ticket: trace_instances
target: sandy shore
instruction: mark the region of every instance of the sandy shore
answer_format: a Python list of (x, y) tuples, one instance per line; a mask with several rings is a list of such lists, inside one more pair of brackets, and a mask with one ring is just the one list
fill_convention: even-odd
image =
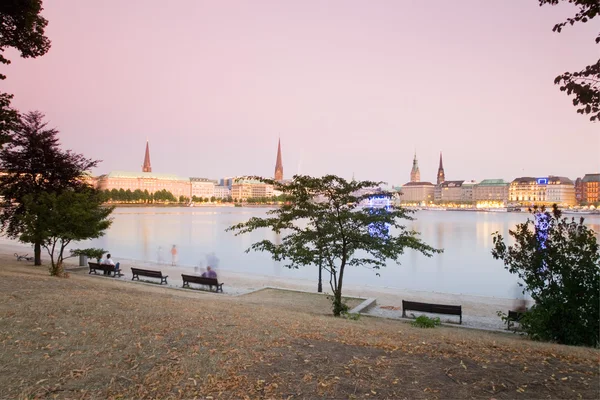
[[(366, 312), (370, 315), (391, 318), (401, 318), (401, 310), (402, 300), (446, 304), (461, 305), (463, 312), (463, 326), (484, 329), (500, 330), (504, 329), (503, 323), (497, 315), (498, 311), (506, 312), (515, 307), (515, 300), (489, 297), (418, 291), (392, 289), (368, 286), (346, 285), (344, 289), (344, 295), (365, 298), (376, 298), (377, 305)], [(283, 279), (271, 276), (257, 275), (229, 271), (224, 268), (217, 269), (219, 282), (224, 282), (224, 295), (237, 296), (252, 292), (267, 287), (274, 287), (311, 292), (316, 292), (317, 281), (287, 278)], [(181, 288), (182, 284), (181, 274), (199, 274), (203, 271), (193, 267), (174, 266), (143, 261), (123, 259), (114, 253), (113, 258), (120, 263), (125, 276), (117, 279), (131, 281), (131, 267), (154, 269), (160, 270), (168, 276), (168, 286)], [(31, 246), (0, 242), (0, 254), (12, 256), (16, 253), (34, 255)], [(69, 258), (65, 263), (68, 269), (78, 267), (78, 258)], [(328, 281), (323, 281), (323, 288), (324, 292), (331, 292)], [(49, 263), (48, 256), (43, 251), (42, 255), (44, 263)], [(457, 321), (457, 318), (450, 317), (446, 318), (442, 317), (442, 321)], [(74, 273), (86, 273), (86, 270), (79, 270)]]

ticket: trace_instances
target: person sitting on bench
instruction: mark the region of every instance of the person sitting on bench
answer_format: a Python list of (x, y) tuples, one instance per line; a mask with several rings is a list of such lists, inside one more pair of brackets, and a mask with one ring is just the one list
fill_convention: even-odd
[[(110, 265), (115, 266), (115, 276), (120, 275), (120, 262), (117, 262), (116, 265), (112, 259), (111, 260), (111, 255), (112, 254), (108, 253), (106, 259), (102, 261), (102, 264), (105, 265)], [(107, 270), (106, 272), (105, 270), (104, 275), (108, 275), (110, 274)]]
[(217, 275), (215, 271), (209, 266), (207, 266), (207, 271), (202, 274), (201, 276), (206, 278), (210, 278), (217, 279)]

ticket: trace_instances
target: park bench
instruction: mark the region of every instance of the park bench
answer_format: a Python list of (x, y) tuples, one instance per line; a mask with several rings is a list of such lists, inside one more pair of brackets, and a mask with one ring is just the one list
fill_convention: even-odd
[(148, 270), (135, 268), (131, 268), (132, 273), (133, 275), (132, 280), (136, 280), (136, 278), (139, 282), (139, 276), (143, 276), (162, 279), (161, 280), (160, 284), (164, 283), (167, 284), (167, 280), (168, 276), (163, 276), (161, 271)]
[(402, 300), (402, 307), (403, 311), (402, 316), (406, 319), (406, 311), (408, 310), (437, 314), (456, 315), (460, 317), (459, 324), (462, 324), (462, 307), (459, 305), (445, 305), (425, 303), (415, 302)]
[(116, 266), (110, 265), (100, 264), (98, 263), (88, 262), (89, 268), (89, 274), (93, 274), (91, 273), (97, 274), (97, 270), (105, 272), (110, 276), (111, 274), (115, 277), (119, 277), (124, 275), (119, 271), (121, 270), (116, 270)]
[(21, 260), (29, 261), (33, 261), (34, 259), (34, 257), (31, 257), (27, 255), (29, 254), (21, 255), (17, 254), (19, 253), (14, 253), (15, 258), (16, 256), (17, 261), (23, 261)]
[(507, 326), (507, 330), (511, 330), (511, 325), (516, 322), (520, 322), (525, 313), (526, 312), (518, 311), (513, 311), (509, 310), (506, 319)]
[(215, 286), (217, 294), (220, 290), (221, 294), (223, 291), (222, 287), (224, 283), (219, 283), (216, 278), (210, 278), (198, 276), (182, 274), (183, 286), (190, 288), (189, 283), (194, 283), (202, 285), (209, 286), (209, 290), (212, 290), (212, 287)]

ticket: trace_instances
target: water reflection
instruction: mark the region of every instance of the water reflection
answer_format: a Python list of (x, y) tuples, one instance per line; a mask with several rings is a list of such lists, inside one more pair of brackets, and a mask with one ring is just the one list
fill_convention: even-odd
[[(346, 284), (404, 288), (418, 290), (504, 297), (513, 297), (516, 278), (505, 270), (502, 262), (493, 259), (491, 255), (492, 233), (498, 231), (507, 239), (509, 229), (526, 220), (528, 213), (439, 212), (429, 211), (420, 211), (414, 215), (416, 220), (406, 222), (407, 227), (421, 232), (421, 239), (434, 247), (444, 249), (444, 253), (428, 258), (410, 249), (400, 258), (401, 266), (391, 261), (386, 267), (376, 271), (366, 268), (354, 268), (346, 274)], [(180, 266), (205, 267), (207, 255), (213, 253), (218, 258), (221, 269), (255, 274), (316, 280), (314, 268), (291, 270), (272, 260), (269, 254), (252, 252), (246, 254), (245, 250), (255, 242), (266, 239), (281, 243), (281, 236), (265, 230), (238, 236), (224, 230), (234, 224), (248, 220), (251, 216), (265, 216), (266, 209), (220, 208), (210, 208), (200, 211), (190, 208), (169, 212), (164, 209), (145, 208), (135, 209), (116, 209), (113, 224), (105, 236), (76, 246), (101, 247), (111, 252), (115, 257), (149, 261), (155, 261), (159, 256), (156, 249), (161, 248), (163, 262), (173, 244), (177, 244)], [(590, 216), (585, 221), (595, 232), (600, 232), (600, 216)]]

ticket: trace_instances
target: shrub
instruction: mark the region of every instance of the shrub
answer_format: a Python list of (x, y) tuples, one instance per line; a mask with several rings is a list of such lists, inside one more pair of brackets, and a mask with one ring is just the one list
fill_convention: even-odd
[[(424, 328), (434, 328), (437, 326), (441, 325), (441, 322), (439, 317), (432, 318), (422, 315), (415, 319), (415, 321), (411, 322), (411, 325), (415, 327)], [(414, 317), (414, 314), (410, 314), (413, 315)]]
[(519, 276), (535, 303), (520, 320), (521, 327), (532, 339), (558, 342), (563, 344), (597, 346), (600, 341), (600, 252), (595, 233), (584, 224), (584, 219), (561, 218), (561, 213), (555, 205), (551, 211), (535, 208), (531, 211), (534, 217), (509, 232), (515, 241), (515, 245), (507, 246), (499, 232), (494, 233), (493, 257), (502, 260), (509, 271)]

